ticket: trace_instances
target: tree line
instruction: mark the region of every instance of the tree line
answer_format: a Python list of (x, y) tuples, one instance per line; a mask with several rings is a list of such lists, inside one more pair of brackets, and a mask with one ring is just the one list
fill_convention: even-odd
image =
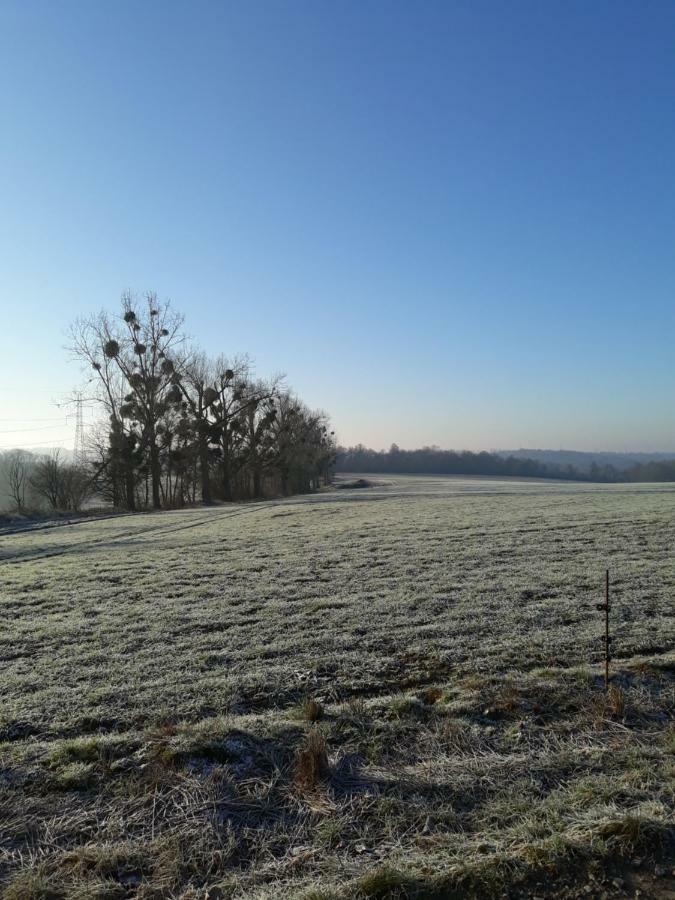
[(22, 512), (46, 507), (50, 510), (79, 511), (92, 494), (93, 488), (91, 473), (86, 465), (77, 464), (66, 459), (61, 451), (56, 449), (44, 454), (35, 454), (19, 448), (0, 453), (0, 510), (6, 507)]
[(116, 507), (130, 509), (179, 507), (189, 503), (253, 498), (310, 491), (327, 482), (335, 450), (327, 416), (323, 412), (310, 410), (285, 386), (283, 378), (258, 379), (247, 357), (210, 358), (186, 338), (183, 317), (151, 292), (139, 300), (127, 292), (116, 315), (104, 311), (75, 322), (71, 329), (71, 351), (90, 371), (88, 399), (93, 399), (104, 413), (103, 424), (89, 439), (89, 463), (94, 489)]
[(609, 464), (592, 463), (588, 470), (581, 470), (570, 465), (559, 465), (526, 458), (481, 452), (443, 450), (437, 447), (425, 447), (413, 450), (403, 450), (393, 443), (389, 450), (376, 451), (360, 444), (349, 448), (340, 447), (337, 451), (335, 468), (337, 472), (372, 474), (378, 473), (468, 475), (481, 476), (511, 476), (596, 482), (608, 482), (675, 481), (675, 460), (636, 464), (627, 469), (619, 469)]

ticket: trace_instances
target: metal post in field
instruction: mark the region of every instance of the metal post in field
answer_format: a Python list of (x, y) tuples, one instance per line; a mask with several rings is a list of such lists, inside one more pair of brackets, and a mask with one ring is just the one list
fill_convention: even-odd
[(604, 644), (605, 658), (605, 672), (604, 676), (605, 690), (608, 690), (609, 684), (609, 665), (611, 658), (610, 648), (611, 638), (609, 632), (609, 613), (610, 609), (609, 598), (609, 569), (606, 569), (605, 576), (605, 602), (597, 605), (597, 609), (604, 612), (605, 616), (605, 631), (602, 639)]
[(605, 651), (605, 688), (609, 688), (609, 673), (610, 651), (609, 618), (609, 570), (607, 568), (605, 578)]

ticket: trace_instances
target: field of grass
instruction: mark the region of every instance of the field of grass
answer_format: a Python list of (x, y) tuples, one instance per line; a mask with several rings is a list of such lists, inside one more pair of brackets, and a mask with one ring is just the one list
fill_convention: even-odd
[[(389, 475), (374, 487), (257, 503), (105, 519), (0, 533), (0, 668), (0, 884), (6, 898), (277, 898), (573, 896), (670, 896), (675, 803), (675, 485), (578, 485)], [(613, 688), (605, 695), (600, 676), (604, 568), (612, 570)]]

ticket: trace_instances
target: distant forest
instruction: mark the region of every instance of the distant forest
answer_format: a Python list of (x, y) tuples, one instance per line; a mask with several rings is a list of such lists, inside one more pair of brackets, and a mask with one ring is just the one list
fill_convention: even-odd
[(403, 450), (393, 443), (388, 451), (378, 451), (359, 445), (349, 448), (338, 447), (335, 468), (337, 472), (354, 473), (379, 473), (510, 476), (596, 482), (666, 482), (675, 481), (675, 460), (652, 460), (620, 468), (612, 464), (593, 461), (585, 468), (510, 455), (506, 456), (498, 453), (442, 450), (436, 447), (425, 447), (415, 450)]
[(528, 459), (549, 464), (566, 467), (570, 466), (582, 472), (589, 472), (593, 463), (603, 467), (610, 466), (620, 471), (624, 471), (634, 466), (657, 462), (672, 462), (675, 457), (675, 452), (668, 453), (660, 452), (634, 452), (558, 450), (526, 449), (521, 448), (517, 450), (497, 450), (498, 455), (505, 457), (514, 457), (520, 459)]

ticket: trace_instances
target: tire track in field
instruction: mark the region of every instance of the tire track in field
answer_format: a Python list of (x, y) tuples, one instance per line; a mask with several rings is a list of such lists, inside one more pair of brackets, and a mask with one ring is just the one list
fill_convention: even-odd
[[(114, 535), (74, 542), (68, 545), (40, 551), (29, 550), (10, 555), (0, 556), (0, 563), (14, 564), (66, 555), (80, 550), (107, 544), (122, 544), (126, 541), (151, 534), (160, 535), (180, 532), (214, 522), (282, 506), (296, 506), (332, 502), (343, 502), (348, 499), (358, 501), (384, 499), (380, 496), (363, 497), (359, 496), (351, 498), (324, 495), (268, 501), (247, 504), (242, 508), (218, 513), (214, 511), (207, 516), (198, 520), (176, 524), (155, 524), (142, 528), (138, 528)], [(70, 525), (72, 527), (101, 520), (84, 519)], [(162, 511), (160, 515), (172, 514), (178, 511)], [(134, 516), (133, 512), (120, 515), (120, 517)], [(48, 527), (66, 527), (66, 522), (61, 525), (52, 525)], [(104, 519), (117, 518), (117, 516), (105, 516)], [(390, 497), (398, 495), (386, 495)]]
[(126, 542), (150, 534), (160, 535), (184, 531), (217, 521), (233, 518), (244, 514), (258, 512), (281, 504), (279, 502), (258, 504), (233, 511), (218, 514), (214, 513), (197, 521), (168, 525), (164, 523), (131, 530), (120, 534), (81, 541), (49, 550), (39, 551), (27, 551), (0, 558), (0, 563), (13, 564), (61, 556), (86, 549), (107, 544), (118, 544), (122, 545)]
[[(12, 555), (0, 556), (0, 563), (14, 564), (65, 555), (87, 548), (109, 544), (122, 544), (126, 541), (151, 534), (160, 535), (180, 532), (214, 522), (278, 507), (295, 506), (331, 502), (342, 502), (349, 498), (326, 495), (249, 503), (235, 510), (228, 510), (219, 513), (214, 510), (207, 516), (198, 520), (174, 524), (161, 523), (135, 529), (109, 536), (74, 542), (68, 545), (41, 551), (29, 550)], [(74, 523), (71, 527), (102, 520), (84, 519)], [(360, 500), (375, 500), (383, 497), (358, 497), (349, 499)], [(175, 514), (178, 510), (160, 511), (161, 516)], [(134, 516), (134, 513), (126, 513), (118, 517)], [(105, 519), (116, 518), (118, 516), (106, 516)], [(67, 527), (65, 525), (49, 527)]]
[[(218, 521), (282, 506), (289, 506), (315, 503), (318, 498), (301, 500), (285, 500), (269, 501), (246, 505), (245, 507), (220, 513), (214, 512), (199, 520), (168, 525), (164, 522), (108, 536), (80, 541), (52, 549), (34, 551), (30, 550), (0, 557), (0, 563), (14, 564), (22, 562), (61, 556), (84, 549), (107, 544), (122, 544), (126, 541), (151, 534), (160, 535), (188, 530)], [(83, 520), (74, 524), (91, 524), (93, 520)]]
[[(63, 527), (71, 527), (84, 524), (90, 524), (112, 519), (119, 519), (136, 516), (135, 512), (114, 512), (100, 515), (80, 516), (74, 515), (70, 518), (56, 519), (46, 521), (30, 522), (23, 524), (0, 527), (0, 538), (9, 537), (14, 535), (31, 534)], [(152, 510), (141, 513), (145, 515), (152, 515)]]

